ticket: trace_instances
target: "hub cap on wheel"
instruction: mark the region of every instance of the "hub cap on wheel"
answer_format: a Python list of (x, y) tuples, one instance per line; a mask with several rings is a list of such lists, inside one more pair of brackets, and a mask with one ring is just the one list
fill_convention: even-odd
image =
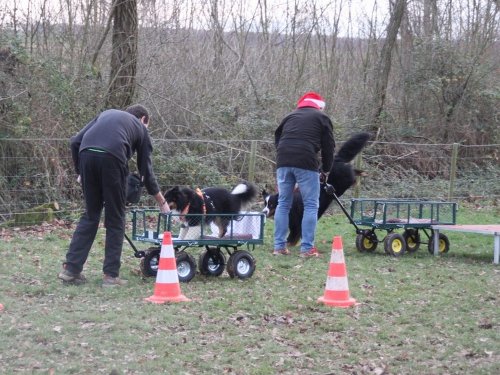
[(240, 260), (239, 261), (237, 264), (237, 270), (240, 275), (244, 275), (248, 273), (251, 267), (249, 261), (246, 259), (244, 258)]
[(398, 253), (402, 251), (403, 246), (400, 240), (397, 239), (393, 241), (391, 246), (394, 253)]
[(207, 267), (212, 273), (217, 271), (221, 266), (218, 262), (215, 262), (213, 257), (210, 257), (208, 261), (208, 267)]
[(363, 241), (363, 246), (367, 249), (371, 248), (373, 246), (373, 242), (369, 239), (368, 238), (364, 238)]
[(191, 268), (189, 263), (185, 261), (183, 261), (178, 264), (177, 265), (177, 271), (179, 276), (182, 277), (186, 277), (190, 274)]

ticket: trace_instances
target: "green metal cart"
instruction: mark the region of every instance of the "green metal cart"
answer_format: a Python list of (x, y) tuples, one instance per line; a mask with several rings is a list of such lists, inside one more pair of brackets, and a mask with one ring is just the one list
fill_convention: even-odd
[[(179, 281), (188, 282), (195, 276), (197, 267), (195, 259), (187, 250), (191, 248), (203, 248), (198, 257), (198, 267), (201, 274), (209, 276), (220, 276), (225, 268), (231, 278), (237, 277), (241, 279), (251, 278), (255, 270), (255, 260), (250, 251), (257, 245), (263, 244), (264, 235), (265, 215), (257, 212), (242, 212), (235, 215), (219, 214), (183, 215), (171, 213), (162, 215), (158, 210), (148, 209), (135, 209), (131, 211), (132, 217), (132, 239), (124, 236), (134, 250), (136, 257), (141, 259), (140, 265), (141, 271), (145, 276), (156, 276), (158, 267), (163, 234), (167, 231), (171, 233), (173, 246), (174, 247)], [(225, 217), (229, 219), (229, 223), (226, 234), (220, 239), (217, 228), (212, 222), (219, 217)], [(186, 236), (186, 224), (187, 219), (195, 219), (199, 223), (193, 236), (188, 230)], [(149, 243), (149, 248), (142, 251), (138, 250), (133, 241)]]

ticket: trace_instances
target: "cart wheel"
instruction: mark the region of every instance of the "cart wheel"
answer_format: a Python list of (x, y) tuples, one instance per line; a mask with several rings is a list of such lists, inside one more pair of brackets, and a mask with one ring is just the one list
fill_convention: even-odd
[(242, 250), (238, 250), (233, 253), (229, 258), (227, 265), (227, 271), (230, 277), (233, 278), (236, 276), (241, 279), (245, 279), (250, 278), (253, 274), (256, 268), (255, 261), (252, 255), (248, 251)]
[(160, 252), (160, 248), (152, 247), (145, 251), (145, 257), (141, 258), (140, 265), (140, 269), (143, 275), (147, 277), (156, 277), (159, 263)]
[(181, 251), (176, 254), (176, 262), (178, 277), (180, 282), (188, 282), (195, 276), (196, 272), (196, 262), (194, 258), (190, 255), (183, 251)]
[(226, 260), (224, 255), (219, 248), (209, 248), (200, 253), (198, 264), (201, 275), (212, 276), (219, 276), (223, 273), (225, 265)]
[[(439, 239), (438, 250), (439, 254), (447, 253), (449, 251), (450, 245), (449, 240), (447, 236), (441, 233), (439, 233)], [(434, 254), (434, 243), (435, 233), (433, 233), (429, 239), (428, 246), (428, 250), (430, 254)]]
[(419, 234), (417, 229), (406, 229), (403, 234), (403, 237), (406, 243), (406, 249), (409, 253), (413, 253), (417, 251), (419, 248), (421, 242), (420, 238), (420, 234)]
[(376, 236), (374, 232), (370, 230), (365, 230), (364, 232), (357, 235), (356, 240), (356, 248), (361, 252), (374, 252), (377, 247), (378, 242)]
[(404, 238), (401, 234), (397, 233), (391, 233), (386, 236), (384, 243), (384, 249), (386, 253), (396, 257), (402, 256), (405, 252), (406, 248), (406, 243)]

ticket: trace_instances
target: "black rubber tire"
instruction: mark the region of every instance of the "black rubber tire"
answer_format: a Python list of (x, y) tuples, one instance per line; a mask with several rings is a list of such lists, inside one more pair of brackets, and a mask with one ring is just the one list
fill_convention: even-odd
[(247, 251), (243, 250), (238, 250), (233, 253), (229, 258), (227, 264), (227, 272), (231, 278), (237, 277), (240, 279), (245, 279), (250, 278), (253, 274), (256, 267), (255, 260), (251, 254)]
[(140, 265), (140, 269), (142, 274), (146, 277), (156, 277), (159, 263), (160, 252), (160, 248), (152, 247), (145, 251), (145, 257), (141, 258)]
[(378, 242), (374, 241), (373, 242), (373, 238), (377, 239), (375, 233), (369, 230), (365, 230), (362, 234), (358, 234), (356, 238), (356, 248), (361, 252), (373, 252), (376, 250)]
[[(439, 245), (438, 250), (439, 254), (443, 254), (448, 252), (450, 247), (450, 243), (448, 237), (442, 233), (439, 233)], [(434, 243), (435, 233), (433, 233), (429, 239), (428, 246), (428, 250), (430, 254), (434, 254)]]
[(194, 258), (189, 254), (183, 251), (181, 251), (176, 254), (176, 263), (179, 282), (188, 282), (193, 279), (196, 273), (196, 262)]
[(421, 243), (420, 234), (419, 234), (417, 229), (411, 228), (404, 230), (403, 237), (406, 243), (406, 250), (408, 253), (412, 253), (416, 252), (419, 248)]
[(199, 270), (202, 275), (211, 276), (220, 276), (224, 271), (226, 263), (225, 257), (222, 251), (218, 248), (210, 248), (204, 250), (200, 255), (198, 260), (198, 264)]
[(386, 253), (395, 257), (399, 257), (405, 254), (406, 248), (406, 244), (405, 240), (401, 234), (393, 232), (388, 234), (384, 240), (384, 249)]

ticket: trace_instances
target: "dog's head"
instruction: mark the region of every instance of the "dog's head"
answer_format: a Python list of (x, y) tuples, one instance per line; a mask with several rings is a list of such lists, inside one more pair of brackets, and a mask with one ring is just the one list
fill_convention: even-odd
[(182, 212), (189, 202), (188, 198), (181, 188), (176, 186), (165, 192), (164, 197), (171, 210), (178, 212)]
[(265, 190), (262, 191), (262, 196), (264, 200), (264, 208), (262, 211), (266, 216), (267, 218), (271, 218), (274, 216), (278, 202), (278, 199), (279, 195), (277, 194), (271, 194)]

